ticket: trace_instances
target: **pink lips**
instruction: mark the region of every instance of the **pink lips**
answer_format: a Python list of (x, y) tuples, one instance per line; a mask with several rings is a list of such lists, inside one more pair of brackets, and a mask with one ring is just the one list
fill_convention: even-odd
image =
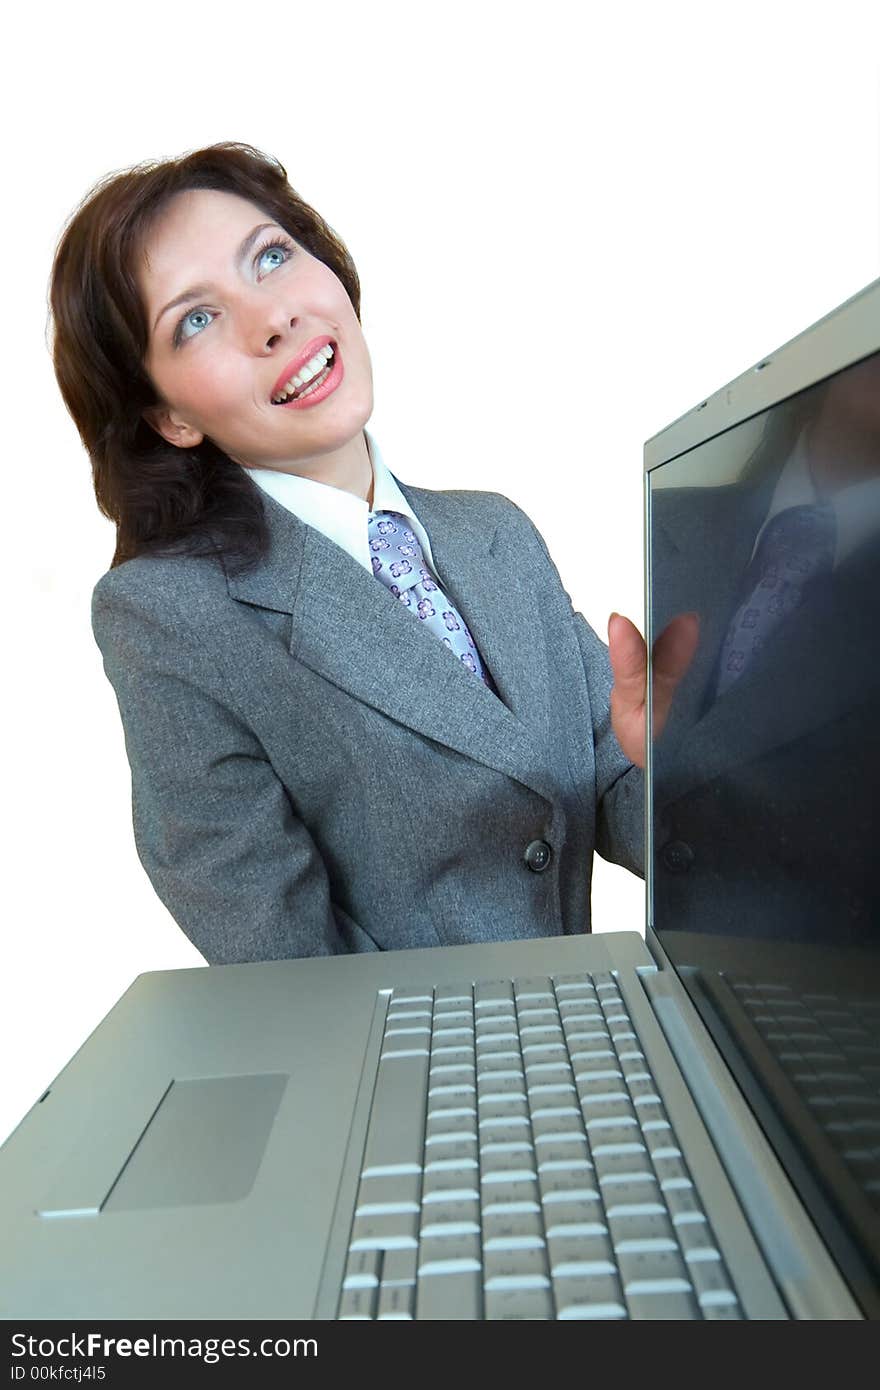
[(335, 391), (342, 381), (344, 376), (344, 371), (342, 358), (337, 345), (334, 345), (334, 355), (332, 359), (329, 374), (321, 385), (313, 389), (304, 397), (290, 399), (282, 404), (273, 405), (273, 409), (284, 410), (302, 410), (307, 409), (318, 404)]
[(329, 335), (322, 335), (307, 342), (294, 359), (288, 363), (273, 387), (270, 395), (270, 399), (281, 393), (287, 384), (310, 360), (320, 349), (334, 341)]

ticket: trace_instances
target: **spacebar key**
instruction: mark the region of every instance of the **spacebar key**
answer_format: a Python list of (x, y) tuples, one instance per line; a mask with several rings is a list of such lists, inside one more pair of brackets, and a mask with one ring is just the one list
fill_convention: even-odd
[(396, 1049), (387, 1045), (379, 1065), (368, 1129), (362, 1176), (390, 1176), (421, 1171), (423, 1157), (429, 1058), (428, 1049)]

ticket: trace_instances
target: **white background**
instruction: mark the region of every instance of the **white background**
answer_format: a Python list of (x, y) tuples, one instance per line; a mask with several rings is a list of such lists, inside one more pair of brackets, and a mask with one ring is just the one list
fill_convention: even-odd
[[(69, 6), (14, 7), (2, 101), (7, 209), (2, 221), (4, 478), (3, 577), (4, 928), (0, 989), (0, 1140), (18, 1121), (139, 972), (202, 963), (153, 893), (131, 840), (128, 771), (117, 710), (89, 629), (90, 589), (110, 562), (114, 537), (94, 505), (88, 463), (56, 390), (46, 345), (46, 288), (52, 250), (66, 218), (94, 181), (109, 171), (225, 139), (248, 141), (282, 158), (294, 186), (347, 241), (363, 281), (363, 324), (373, 359), (377, 402), (371, 426), (393, 471), (411, 484), (500, 490), (526, 508), (543, 532), (575, 603), (602, 634), (614, 607), (642, 621), (641, 451), (644, 439), (880, 275), (880, 23), (874, 3), (742, 3), (434, 3), (165, 4), (133, 8), (85, 1)], [(599, 863), (594, 897), (596, 924), (606, 929), (641, 922), (642, 883)]]

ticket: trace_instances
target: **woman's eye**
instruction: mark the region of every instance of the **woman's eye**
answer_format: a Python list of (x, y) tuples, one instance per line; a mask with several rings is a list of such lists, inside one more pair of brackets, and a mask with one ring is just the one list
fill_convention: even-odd
[(213, 319), (214, 315), (206, 309), (197, 309), (189, 313), (181, 320), (178, 330), (178, 336), (181, 340), (190, 338), (202, 331)]
[(283, 244), (279, 243), (265, 247), (257, 256), (257, 265), (261, 277), (276, 269), (290, 257), (290, 249)]

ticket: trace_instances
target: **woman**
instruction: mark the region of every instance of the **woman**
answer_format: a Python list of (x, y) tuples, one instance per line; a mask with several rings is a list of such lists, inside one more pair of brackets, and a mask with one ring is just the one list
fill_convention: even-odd
[(358, 274), (341, 241), (289, 186), (282, 166), (247, 146), (226, 144), (109, 178), (79, 208), (58, 246), (51, 287), (56, 377), (92, 460), (98, 505), (118, 526), (114, 564), (94, 589), (93, 627), (122, 716), (132, 774), (134, 826), (139, 855), (161, 900), (211, 964), (588, 931), (592, 849), (641, 872), (643, 799), (640, 757), (644, 733), (644, 651), (635, 628), (617, 617), (615, 736), (609, 718), (610, 671), (606, 648), (571, 606), (537, 531), (512, 502), (493, 494), (425, 491), (397, 483), (365, 430), (373, 405), (370, 359), (360, 326)]

